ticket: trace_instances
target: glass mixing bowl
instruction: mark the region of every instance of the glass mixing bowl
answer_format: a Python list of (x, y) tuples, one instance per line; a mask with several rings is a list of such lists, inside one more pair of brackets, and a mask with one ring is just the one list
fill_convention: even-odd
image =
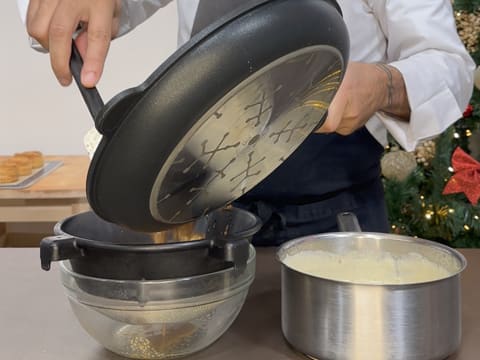
[[(249, 258), (244, 268), (228, 268), (220, 271), (189, 277), (168, 280), (128, 281), (106, 279), (90, 277), (73, 272), (68, 261), (60, 262), (61, 279), (66, 291), (73, 311), (81, 325), (93, 338), (110, 351), (126, 357), (140, 359), (164, 359), (185, 356), (205, 348), (219, 338), (230, 326), (240, 312), (255, 274), (255, 250), (251, 245)], [(108, 297), (95, 295), (97, 288), (102, 295), (109, 293)]]

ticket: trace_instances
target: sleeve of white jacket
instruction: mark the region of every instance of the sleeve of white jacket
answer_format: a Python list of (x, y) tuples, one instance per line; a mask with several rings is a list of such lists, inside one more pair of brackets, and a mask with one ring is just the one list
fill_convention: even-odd
[(160, 8), (165, 6), (169, 4), (172, 0), (122, 0), (120, 21), (119, 32), (117, 35), (117, 37), (121, 36), (132, 30), (151, 16)]
[(405, 122), (379, 114), (383, 123), (394, 138), (408, 151), (413, 150), (420, 141), (439, 134), (461, 117), (472, 95), (475, 64), (458, 36), (450, 0), (392, 1), (386, 0), (370, 1), (388, 41), (387, 56), (389, 63), (401, 72), (404, 79), (411, 111), (410, 122)]
[(23, 23), (27, 22), (26, 21), (26, 17), (29, 1), (30, 0), (17, 0), (17, 4), (19, 13)]
[[(119, 30), (117, 37), (121, 36), (132, 30), (151, 16), (160, 8), (169, 4), (173, 0), (121, 0), (121, 13)], [(22, 21), (25, 23), (29, 0), (17, 0), (17, 4)]]

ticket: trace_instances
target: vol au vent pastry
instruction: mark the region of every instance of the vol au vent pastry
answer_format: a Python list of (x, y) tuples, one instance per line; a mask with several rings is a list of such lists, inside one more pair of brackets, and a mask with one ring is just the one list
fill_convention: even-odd
[(16, 163), (5, 161), (1, 163), (0, 164), (0, 183), (12, 183), (18, 181), (19, 177), (19, 172)]
[(20, 153), (14, 155), (17, 156), (25, 156), (29, 158), (32, 162), (32, 165), (33, 169), (37, 169), (43, 167), (44, 163), (44, 161), (43, 154), (39, 151), (28, 151)]
[(18, 168), (18, 172), (20, 176), (26, 176), (31, 174), (33, 168), (31, 159), (26, 156), (18, 155), (16, 155), (5, 161), (10, 162), (12, 162), (16, 164)]
[(4, 184), (17, 182), (21, 176), (26, 176), (31, 175), (34, 170), (42, 168), (44, 164), (44, 158), (43, 154), (39, 151), (24, 151), (26, 152), (16, 153), (0, 163), (0, 183)]

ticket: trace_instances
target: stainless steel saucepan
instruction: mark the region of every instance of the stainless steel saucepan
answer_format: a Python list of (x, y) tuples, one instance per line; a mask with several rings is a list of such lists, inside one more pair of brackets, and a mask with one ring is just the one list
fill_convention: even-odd
[[(466, 266), (466, 260), (458, 251), (434, 242), (405, 236), (389, 234), (360, 232), (357, 227), (354, 231), (322, 234), (296, 239), (284, 244), (278, 251), (277, 256), (282, 265), (281, 277), (282, 291), (282, 331), (287, 341), (297, 350), (311, 357), (319, 359), (377, 360), (425, 360), (444, 359), (457, 350), (461, 340), (461, 304), (460, 275)], [(395, 257), (411, 253), (417, 253), (447, 269), (449, 275), (439, 280), (405, 284), (362, 284), (353, 282), (332, 280), (303, 273), (286, 265), (284, 259), (303, 250), (322, 250), (337, 254), (358, 250), (383, 251)], [(349, 222), (352, 218), (351, 214), (344, 214)], [(339, 227), (352, 230), (351, 226)]]

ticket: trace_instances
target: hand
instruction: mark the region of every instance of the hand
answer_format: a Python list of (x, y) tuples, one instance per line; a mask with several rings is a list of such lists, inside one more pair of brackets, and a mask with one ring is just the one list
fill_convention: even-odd
[(317, 132), (321, 133), (334, 132), (344, 135), (349, 135), (361, 127), (378, 111), (383, 111), (403, 119), (408, 119), (410, 111), (403, 78), (400, 72), (393, 67), (382, 64), (371, 64), (355, 62), (349, 62), (343, 81), (329, 107), (326, 121)]
[(52, 69), (59, 82), (64, 86), (70, 85), (72, 79), (69, 64), (71, 49), (72, 37), (81, 23), (84, 30), (75, 40), (84, 62), (81, 74), (82, 84), (86, 87), (94, 87), (100, 79), (111, 39), (118, 32), (120, 7), (120, 0), (30, 0), (27, 16), (27, 30), (30, 36), (36, 39), (45, 49), (49, 50)]

